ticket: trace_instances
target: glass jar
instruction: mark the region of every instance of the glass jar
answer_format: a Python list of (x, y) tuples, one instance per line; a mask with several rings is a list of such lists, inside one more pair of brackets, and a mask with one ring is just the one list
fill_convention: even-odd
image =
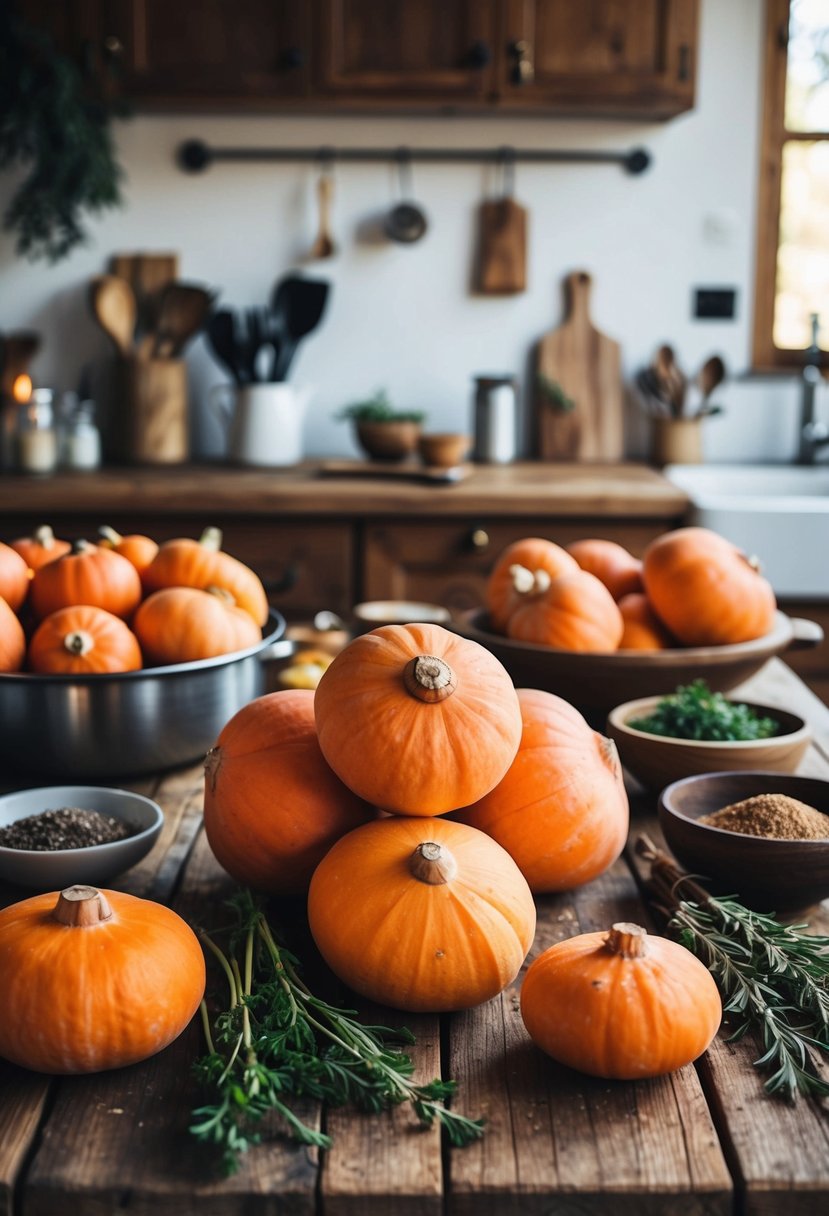
[(18, 467), (21, 472), (40, 474), (52, 472), (58, 464), (58, 447), (53, 405), (53, 396), (51, 390), (43, 388), (33, 390), (28, 401), (20, 405), (17, 418), (16, 446)]
[(64, 400), (61, 433), (61, 457), (60, 462), (66, 469), (85, 470), (99, 468), (101, 461), (101, 440), (100, 433), (95, 421), (95, 403), (90, 400), (78, 400), (74, 394), (67, 394)]

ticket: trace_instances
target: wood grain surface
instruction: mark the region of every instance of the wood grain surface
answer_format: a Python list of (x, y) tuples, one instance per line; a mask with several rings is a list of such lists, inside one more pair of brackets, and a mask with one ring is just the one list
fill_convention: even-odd
[(593, 326), (589, 308), (591, 277), (584, 270), (568, 274), (565, 280), (566, 317), (562, 324), (542, 337), (536, 347), (533, 391), (536, 455), (543, 460), (596, 462), (621, 460), (624, 447), (623, 424), (623, 391), (620, 345)]
[(528, 217), (526, 209), (510, 196), (500, 198), (484, 200), (480, 205), (478, 212), (478, 244), (474, 288), (479, 294), (490, 295), (519, 294), (527, 289), (527, 237)]

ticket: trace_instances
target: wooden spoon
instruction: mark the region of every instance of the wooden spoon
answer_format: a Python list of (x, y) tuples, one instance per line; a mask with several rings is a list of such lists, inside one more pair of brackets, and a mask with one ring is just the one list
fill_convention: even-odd
[(168, 285), (162, 292), (157, 326), (152, 353), (154, 357), (173, 358), (180, 354), (187, 342), (206, 324), (216, 294), (198, 285), (175, 282)]
[(126, 280), (114, 275), (100, 275), (92, 279), (90, 285), (90, 302), (93, 314), (103, 330), (111, 339), (120, 353), (126, 357), (134, 350), (134, 337), (137, 315), (136, 298), (130, 285)]
[(333, 195), (333, 178), (330, 173), (324, 172), (320, 176), (317, 188), (320, 217), (319, 231), (308, 255), (310, 260), (318, 260), (330, 258), (337, 253), (337, 247), (330, 230), (330, 212)]
[(703, 399), (707, 398), (725, 377), (725, 368), (724, 361), (718, 356), (712, 356), (705, 361), (698, 374), (698, 383)]

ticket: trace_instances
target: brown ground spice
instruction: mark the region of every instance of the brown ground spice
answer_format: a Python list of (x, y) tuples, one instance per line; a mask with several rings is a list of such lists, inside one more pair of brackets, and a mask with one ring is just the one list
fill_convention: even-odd
[(717, 811), (700, 818), (698, 822), (732, 832), (777, 839), (816, 840), (829, 839), (829, 816), (809, 805), (785, 795), (774, 793), (763, 793), (726, 806)]

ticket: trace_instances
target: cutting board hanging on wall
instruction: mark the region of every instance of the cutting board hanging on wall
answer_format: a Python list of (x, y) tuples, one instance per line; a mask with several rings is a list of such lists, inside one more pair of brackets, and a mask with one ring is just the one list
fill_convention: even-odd
[(592, 325), (589, 311), (590, 275), (584, 271), (575, 271), (565, 278), (566, 318), (562, 324), (542, 337), (536, 347), (533, 392), (533, 412), (536, 454), (541, 460), (562, 461), (610, 462), (622, 460), (624, 451), (623, 420), (623, 393), (620, 345)]

